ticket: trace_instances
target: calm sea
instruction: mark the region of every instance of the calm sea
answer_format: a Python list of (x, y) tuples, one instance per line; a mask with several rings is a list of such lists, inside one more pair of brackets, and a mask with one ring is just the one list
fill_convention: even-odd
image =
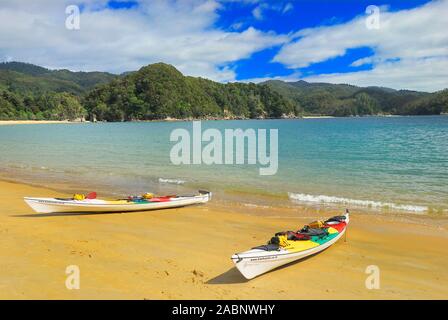
[(278, 172), (272, 176), (259, 176), (259, 165), (173, 165), (170, 160), (170, 150), (176, 142), (170, 142), (170, 132), (178, 128), (192, 129), (192, 122), (103, 123), (0, 126), (0, 174), (5, 177), (55, 187), (62, 187), (66, 190), (84, 192), (95, 190), (104, 194), (140, 194), (144, 192), (190, 192), (197, 188), (213, 190), (219, 201), (239, 201), (248, 205), (278, 202), (292, 206), (297, 205), (362, 207), (371, 210), (385, 211), (389, 210), (427, 214), (448, 214), (448, 116), (427, 117), (383, 117), (283, 120), (203, 121), (202, 129), (215, 128), (221, 131), (225, 129), (278, 129)]

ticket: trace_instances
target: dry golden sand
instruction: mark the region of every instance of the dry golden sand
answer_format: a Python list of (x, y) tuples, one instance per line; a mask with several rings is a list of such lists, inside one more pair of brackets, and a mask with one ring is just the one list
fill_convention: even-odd
[[(346, 242), (341, 240), (329, 249), (313, 257), (269, 273), (247, 282), (233, 266), (229, 257), (234, 253), (265, 242), (276, 231), (295, 228), (310, 220), (310, 213), (297, 212), (297, 218), (290, 214), (281, 219), (281, 210), (272, 214), (245, 214), (219, 208), (212, 204), (171, 210), (120, 214), (72, 215), (41, 215), (33, 213), (22, 200), (22, 196), (56, 196), (58, 192), (0, 180), (0, 299), (7, 299), (262, 299), (327, 299), (331, 298), (378, 299), (382, 298), (405, 299), (448, 299), (448, 238), (446, 225), (439, 226), (392, 221), (384, 218), (353, 213)], [(377, 265), (381, 272), (381, 290), (367, 290), (365, 286), (365, 270), (368, 265)], [(79, 265), (81, 273), (81, 290), (67, 290), (65, 286), (67, 265)]]

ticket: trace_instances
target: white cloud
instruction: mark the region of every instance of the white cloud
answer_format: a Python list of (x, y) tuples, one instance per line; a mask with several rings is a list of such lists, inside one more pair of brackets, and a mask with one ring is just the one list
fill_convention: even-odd
[(257, 20), (261, 20), (263, 19), (263, 15), (262, 10), (263, 10), (261, 5), (260, 5), (256, 7), (252, 10), (253, 17), (254, 16)]
[(264, 82), (268, 80), (279, 80), (289, 82), (295, 82), (301, 79), (302, 74), (298, 71), (296, 71), (291, 74), (286, 76), (280, 76), (262, 77), (252, 78), (241, 80), (241, 82), (250, 83), (259, 83)]
[(230, 81), (235, 79), (235, 71), (225, 67), (229, 63), (248, 57), (253, 53), (285, 42), (287, 37), (250, 28), (236, 32), (228, 32), (215, 28), (214, 24), (218, 17), (217, 12), (221, 4), (213, 0), (145, 1), (141, 0), (138, 7), (125, 10), (110, 10), (105, 7), (107, 0), (94, 0), (84, 1), (85, 6), (81, 15), (81, 29), (76, 31), (65, 29), (65, 6), (77, 1), (61, 0), (42, 0), (34, 3), (22, 0), (3, 0), (0, 10), (0, 60), (10, 56), (13, 60), (29, 62), (53, 68), (68, 68), (72, 70), (99, 70), (115, 72), (134, 70), (146, 64), (161, 61), (173, 64), (186, 74), (206, 77), (221, 81)]
[(292, 69), (299, 69), (346, 54), (347, 50), (352, 48), (369, 47), (374, 50), (374, 56), (354, 61), (351, 66), (358, 66), (368, 63), (373, 63), (373, 69), (369, 71), (353, 72), (346, 74), (331, 74), (308, 77), (304, 80), (338, 82), (344, 82), (360, 85), (387, 85), (394, 88), (424, 89), (432, 91), (448, 87), (448, 35), (447, 31), (448, 0), (439, 0), (414, 9), (395, 12), (381, 12), (380, 19), (380, 29), (367, 29), (365, 22), (366, 16), (360, 16), (349, 22), (343, 24), (306, 29), (299, 31), (292, 36), (293, 41), (285, 45), (275, 57), (273, 61), (282, 63)]
[(284, 7), (282, 11), (282, 13), (286, 13), (294, 9), (294, 7), (292, 3), (287, 3)]
[[(360, 16), (347, 23), (301, 30), (289, 36), (257, 30), (240, 21), (232, 24), (233, 33), (215, 27), (219, 12), (227, 2), (240, 1), (260, 9), (254, 13), (263, 19), (269, 10), (282, 14), (290, 13), (293, 8), (293, 2), (269, 2), (258, 0), (138, 0), (139, 6), (126, 10), (110, 10), (106, 8), (107, 0), (0, 0), (0, 60), (25, 61), (52, 68), (64, 68), (87, 71), (96, 70), (116, 72), (135, 70), (146, 64), (161, 61), (173, 64), (185, 74), (205, 77), (220, 81), (233, 81), (236, 77), (235, 71), (228, 66), (261, 50), (286, 43), (273, 60), (295, 71), (291, 76), (275, 78), (289, 80), (320, 81), (361, 85), (375, 85), (432, 91), (448, 87), (448, 35), (447, 31), (448, 0), (434, 1), (424, 6), (409, 10), (390, 12), (382, 8), (380, 30), (368, 30), (365, 25), (365, 16)], [(303, 77), (299, 72), (301, 68), (346, 54), (348, 48), (371, 47), (375, 54), (352, 62), (352, 68), (372, 63), (373, 70)], [(80, 31), (65, 30), (65, 7), (72, 3), (84, 3)], [(251, 79), (258, 82), (266, 79)]]
[(294, 8), (293, 4), (289, 2), (285, 4), (281, 3), (276, 3), (272, 4), (271, 2), (261, 2), (260, 4), (255, 7), (252, 11), (252, 14), (256, 20), (262, 20), (265, 18), (264, 13), (266, 11), (271, 11), (278, 12), (282, 14), (285, 14), (290, 11), (294, 9)]
[(244, 22), (237, 22), (233, 23), (230, 27), (231, 29), (236, 30), (241, 30), (243, 28), (244, 24)]
[(351, 65), (349, 66), (356, 67), (362, 66), (368, 64), (373, 64), (375, 60), (374, 57), (370, 56), (371, 57), (367, 57), (356, 60), (350, 64)]
[(443, 57), (432, 57), (434, 58), (414, 59), (408, 59), (397, 61), (390, 61), (377, 64), (374, 70), (344, 73), (324, 74), (301, 78), (310, 82), (346, 83), (362, 86), (381, 86), (399, 89), (408, 89), (431, 92), (443, 89), (448, 87), (448, 59)]

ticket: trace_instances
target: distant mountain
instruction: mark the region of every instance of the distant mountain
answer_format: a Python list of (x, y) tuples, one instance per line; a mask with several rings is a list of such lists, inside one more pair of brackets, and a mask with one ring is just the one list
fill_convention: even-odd
[(32, 75), (10, 70), (0, 70), (0, 89), (11, 91), (20, 95), (27, 94), (41, 94), (47, 92), (68, 92), (79, 96), (87, 90), (78, 84), (72, 81), (63, 80), (43, 75), (34, 76)]
[(9, 62), (7, 63), (0, 63), (0, 120), (26, 119), (35, 120), (52, 119), (59, 120), (83, 118), (88, 115), (86, 111), (80, 102), (81, 97), (97, 85), (107, 83), (119, 76), (103, 72), (73, 72), (66, 70), (51, 70), (38, 66), (30, 64), (18, 62)]
[(345, 84), (313, 83), (309, 83), (302, 80), (297, 82), (288, 82), (276, 80), (271, 80), (262, 83), (295, 103), (296, 107), (301, 109), (304, 114), (314, 115), (318, 114), (322, 115), (345, 116), (388, 114), (404, 115), (415, 114), (439, 114), (448, 110), (448, 105), (439, 102), (445, 99), (446, 91), (430, 94), (430, 93), (405, 90), (397, 90), (381, 87), (361, 87)]
[(0, 70), (4, 70), (13, 71), (33, 76), (40, 76), (44, 74), (46, 74), (50, 72), (50, 70), (39, 66), (27, 63), (19, 62), (4, 62), (0, 63)]
[(144, 67), (139, 70), (116, 75), (104, 72), (74, 72), (67, 70), (51, 70), (35, 65), (18, 62), (0, 63), (0, 119), (75, 119), (87, 117), (110, 121), (144, 120), (172, 118), (185, 119), (197, 119), (212, 118), (221, 119), (244, 118), (269, 118), (296, 117), (304, 115), (358, 116), (386, 114), (409, 115), (420, 115), (448, 113), (448, 89), (433, 93), (429, 93), (378, 87), (368, 87), (364, 88), (346, 84), (310, 83), (305, 81), (289, 82), (273, 80), (258, 84), (248, 83), (232, 83), (224, 84), (201, 78), (185, 76), (172, 66), (164, 63), (157, 63)]
[(0, 64), (0, 88), (5, 88), (17, 92), (31, 91), (32, 92), (67, 92), (80, 95), (91, 89), (97, 85), (107, 83), (118, 76), (104, 72), (74, 72), (67, 70), (51, 70), (31, 64), (19, 62), (5, 62)]

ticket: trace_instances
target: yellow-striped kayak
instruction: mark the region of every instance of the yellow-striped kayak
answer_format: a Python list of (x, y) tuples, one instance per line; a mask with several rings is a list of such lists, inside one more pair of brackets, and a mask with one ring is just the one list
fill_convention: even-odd
[(329, 247), (339, 240), (346, 231), (349, 221), (349, 214), (348, 210), (344, 215), (332, 217), (324, 222), (318, 229), (312, 228), (297, 232), (288, 232), (284, 233), (280, 236), (277, 235), (266, 245), (259, 246), (245, 252), (234, 254), (231, 258), (237, 268), (245, 278), (250, 279), (284, 265), (304, 258), (317, 253)]
[(38, 213), (78, 212), (82, 213), (97, 212), (95, 213), (106, 212), (125, 212), (142, 211), (180, 207), (208, 202), (212, 196), (211, 192), (200, 190), (197, 195), (179, 196), (171, 196), (155, 197), (151, 199), (136, 198), (112, 200), (90, 199), (74, 200), (76, 199), (48, 198), (35, 198), (25, 197), (24, 200), (32, 209)]

